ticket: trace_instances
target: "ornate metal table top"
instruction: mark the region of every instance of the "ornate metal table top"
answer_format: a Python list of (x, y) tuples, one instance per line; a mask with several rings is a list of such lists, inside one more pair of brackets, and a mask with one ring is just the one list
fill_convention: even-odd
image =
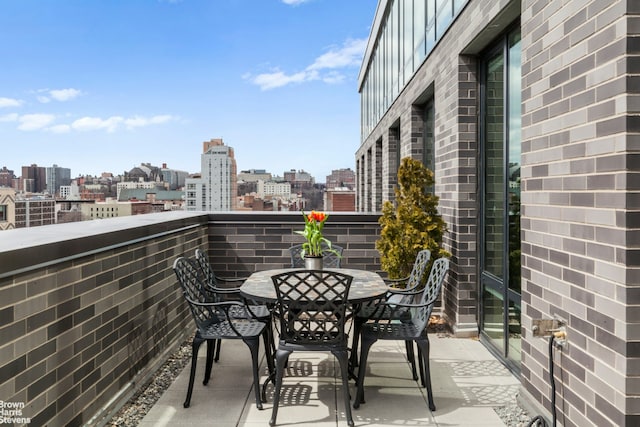
[[(364, 270), (341, 268), (327, 268), (323, 270), (340, 272), (352, 276), (353, 280), (349, 292), (348, 300), (352, 303), (358, 303), (374, 299), (383, 295), (389, 288), (377, 273)], [(263, 302), (275, 302), (277, 298), (274, 286), (271, 277), (277, 274), (289, 271), (301, 270), (300, 269), (286, 268), (261, 271), (253, 273), (240, 287), (240, 292), (247, 298)]]

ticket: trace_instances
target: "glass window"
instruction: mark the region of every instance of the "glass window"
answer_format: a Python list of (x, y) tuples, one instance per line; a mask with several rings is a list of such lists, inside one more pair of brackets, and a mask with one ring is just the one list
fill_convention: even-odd
[(423, 163), (427, 168), (434, 172), (435, 172), (435, 113), (433, 100), (431, 100), (425, 105), (424, 120), (424, 134)]
[(508, 232), (509, 238), (509, 288), (519, 293), (521, 289), (521, 271), (520, 208), (521, 199), (520, 186), (521, 146), (521, 58), (520, 31), (509, 36), (508, 56), (508, 118), (507, 122), (508, 132), (508, 143), (507, 148), (509, 161), (507, 175), (509, 196), (508, 201), (509, 228)]
[(413, 44), (413, 0), (403, 0), (403, 35), (402, 39), (403, 55), (403, 65), (404, 75), (403, 82), (405, 83), (409, 81), (413, 73)]
[(437, 13), (436, 22), (437, 28), (436, 35), (437, 39), (441, 37), (449, 26), (452, 20), (452, 0), (437, 0)]
[(8, 206), (6, 205), (0, 205), (0, 220), (1, 222), (5, 222), (9, 219), (7, 217), (8, 215)]
[(499, 278), (503, 278), (504, 242), (504, 149), (503, 145), (504, 139), (504, 56), (501, 52), (488, 61), (486, 70), (485, 109), (485, 133), (484, 210), (485, 231), (484, 240), (484, 270)]
[(426, 18), (426, 5), (424, 0), (414, 0), (413, 7), (413, 37), (414, 45), (413, 47), (414, 51), (413, 55), (414, 67), (414, 71), (416, 70), (425, 58), (425, 40)]
[(520, 199), (521, 130), (521, 59), (519, 30), (515, 30), (502, 38), (482, 60), (482, 95), (481, 99), (482, 123), (482, 207), (481, 277), (482, 295), (482, 331), (495, 347), (501, 350), (506, 358), (516, 365), (520, 362), (520, 284), (521, 280)]

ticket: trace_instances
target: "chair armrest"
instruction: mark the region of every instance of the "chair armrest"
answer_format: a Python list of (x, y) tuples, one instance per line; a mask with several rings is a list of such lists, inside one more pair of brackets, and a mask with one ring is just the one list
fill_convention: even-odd
[(240, 291), (240, 287), (227, 288), (223, 288), (216, 286), (212, 287), (207, 285), (207, 288), (209, 291), (221, 294), (226, 294), (226, 295), (230, 294), (239, 293)]
[(415, 295), (420, 293), (424, 290), (420, 289), (418, 290), (415, 289), (411, 290), (400, 289), (394, 288), (390, 288), (387, 292), (386, 296), (387, 298), (392, 295), (404, 295), (402, 296), (411, 295)]
[(245, 277), (221, 277), (216, 275), (214, 276), (217, 282), (218, 281), (226, 282), (230, 283), (237, 282), (242, 282), (246, 281), (247, 278)]
[(203, 307), (229, 307), (235, 305), (245, 306), (245, 304), (239, 301), (230, 301), (208, 302), (204, 302), (196, 301), (192, 299), (188, 296), (184, 294), (184, 297), (188, 303), (196, 306)]

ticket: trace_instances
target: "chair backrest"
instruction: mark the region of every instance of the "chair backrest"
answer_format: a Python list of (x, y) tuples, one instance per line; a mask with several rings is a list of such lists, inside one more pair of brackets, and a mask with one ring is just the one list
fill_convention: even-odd
[(423, 305), (414, 312), (412, 316), (412, 320), (417, 327), (422, 331), (427, 325), (434, 305), (440, 293), (446, 274), (448, 271), (450, 262), (448, 258), (437, 258), (434, 262), (431, 268), (430, 273), (424, 288), (419, 302)]
[(219, 321), (221, 313), (217, 313), (209, 307), (200, 305), (193, 303), (205, 303), (211, 300), (206, 290), (201, 278), (200, 270), (196, 262), (184, 257), (179, 257), (174, 261), (173, 268), (183, 291), (183, 295), (189, 305), (192, 314), (198, 328), (203, 328), (211, 324)]
[(406, 282), (405, 290), (415, 290), (424, 282), (424, 278), (427, 271), (427, 267), (430, 260), (431, 254), (429, 249), (425, 249), (420, 251), (417, 255), (413, 265), (412, 270)]
[(346, 342), (345, 325), (349, 291), (352, 281), (352, 276), (337, 272), (322, 270), (297, 270), (272, 276), (272, 280), (277, 294), (277, 304), (276, 309), (279, 313), (280, 325), (280, 339), (288, 343), (311, 346), (316, 345), (332, 345)]
[[(343, 251), (343, 247), (332, 244), (331, 249), (337, 253), (327, 252), (323, 255), (323, 267), (330, 268), (339, 268), (341, 265), (341, 260)], [(302, 243), (290, 247), (289, 249), (291, 260), (291, 268), (305, 268), (304, 260), (301, 255), (303, 247)], [(328, 247), (324, 242), (321, 244), (323, 249)]]
[(214, 272), (211, 266), (207, 255), (204, 251), (200, 249), (195, 249), (195, 257), (194, 259), (199, 269), (202, 276), (202, 280), (207, 287), (214, 288), (216, 287), (216, 280)]

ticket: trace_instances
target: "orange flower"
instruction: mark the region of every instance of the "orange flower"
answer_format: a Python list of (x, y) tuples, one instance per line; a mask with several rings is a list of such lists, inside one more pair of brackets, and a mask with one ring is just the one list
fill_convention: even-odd
[(307, 241), (303, 245), (303, 256), (322, 256), (324, 252), (336, 252), (331, 247), (331, 243), (328, 239), (324, 238), (322, 233), (324, 222), (328, 219), (328, 215), (323, 212), (310, 211), (312, 212), (306, 215), (302, 212), (305, 223), (304, 231), (296, 231), (296, 233), (303, 235)]

